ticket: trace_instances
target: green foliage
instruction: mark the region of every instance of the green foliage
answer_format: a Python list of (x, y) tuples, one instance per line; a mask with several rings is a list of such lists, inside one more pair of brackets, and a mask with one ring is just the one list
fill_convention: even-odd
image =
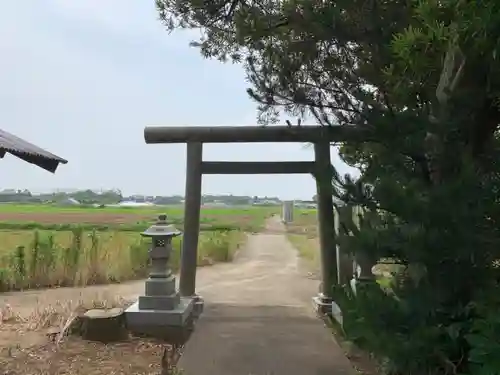
[(500, 249), (498, 193), (499, 181), (493, 178), (480, 180), (476, 174), (461, 173), (456, 181), (451, 180), (422, 192), (406, 186), (407, 192), (393, 186), (387, 196), (375, 189), (376, 203), (383, 204), (389, 211), (383, 211), (360, 230), (341, 237), (341, 246), (358, 256), (363, 254), (376, 258), (391, 258), (404, 266), (404, 271), (396, 275), (391, 285), (382, 289), (376, 284), (359, 289), (355, 299), (349, 290), (338, 290), (336, 298), (344, 313), (346, 334), (360, 345), (382, 359), (391, 374), (421, 373), (434, 374), (454, 373), (465, 374), (481, 374), (499, 368), (496, 359), (500, 353), (497, 334), (499, 328), (497, 320), (498, 302), (489, 297), (498, 291)]
[(337, 190), (345, 202), (360, 205), (373, 214), (371, 220), (359, 230), (342, 237), (342, 246), (351, 252), (375, 258), (391, 258), (403, 265), (405, 271), (395, 277), (393, 285), (383, 290), (374, 285), (361, 289), (356, 297), (343, 289), (336, 292), (346, 323), (345, 330), (362, 346), (376, 354), (384, 362), (386, 371), (393, 374), (498, 374), (498, 304), (491, 296), (498, 291), (500, 248), (500, 142), (497, 130), (500, 123), (500, 65), (499, 61), (500, 5), (497, 1), (365, 0), (318, 1), (294, 0), (258, 2), (244, 1), (156, 0), (160, 18), (171, 28), (202, 28), (203, 34), (197, 44), (204, 56), (243, 62), (247, 71), (250, 96), (259, 103), (260, 119), (263, 123), (275, 122), (281, 110), (293, 115), (311, 114), (323, 125), (359, 126), (369, 134), (367, 143), (349, 142), (341, 145), (341, 155), (346, 162), (361, 169), (362, 175), (358, 181), (336, 178)]
[[(153, 222), (146, 221), (128, 224), (102, 224), (86, 223), (76, 224), (72, 223), (56, 224), (50, 224), (38, 222), (20, 222), (0, 221), (0, 230), (38, 230), (61, 231), (72, 231), (79, 228), (85, 231), (112, 232), (116, 231), (125, 232), (133, 232), (138, 233), (147, 229)], [(260, 220), (255, 222), (243, 223), (235, 223), (225, 222), (219, 223), (215, 220), (201, 220), (200, 231), (218, 231), (223, 232), (231, 230), (240, 230), (252, 232), (259, 232), (261, 225)], [(168, 220), (179, 229), (183, 230), (183, 222), (179, 219)]]
[(349, 339), (363, 349), (368, 349), (375, 356), (380, 359), (386, 373), (393, 373), (399, 369), (404, 368), (407, 373), (424, 373), (434, 374), (433, 369), (439, 368), (439, 364), (433, 359), (434, 346), (428, 346), (429, 339), (437, 345), (439, 335), (436, 329), (428, 326), (417, 319), (413, 319), (412, 312), (392, 297), (387, 295), (375, 284), (367, 284), (365, 285), (358, 285), (356, 295), (347, 287), (340, 288), (335, 292), (336, 301), (342, 309), (343, 319), (343, 329)]

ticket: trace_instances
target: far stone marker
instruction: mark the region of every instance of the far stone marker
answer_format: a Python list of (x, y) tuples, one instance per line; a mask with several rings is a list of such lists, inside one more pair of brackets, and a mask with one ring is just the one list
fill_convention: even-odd
[(152, 238), (152, 245), (149, 251), (151, 266), (149, 277), (145, 283), (145, 294), (140, 296), (137, 302), (132, 305), (125, 311), (127, 326), (130, 331), (137, 334), (144, 334), (161, 338), (167, 338), (171, 333), (172, 328), (182, 328), (188, 325), (189, 319), (193, 311), (193, 299), (189, 297), (181, 297), (176, 288), (176, 279), (171, 270), (168, 263), (172, 252), (172, 238), (181, 235), (180, 231), (173, 226), (168, 224), (166, 215), (160, 215), (156, 223), (140, 235)]
[(286, 224), (289, 224), (293, 222), (294, 205), (294, 201), (283, 201), (282, 206), (282, 222)]

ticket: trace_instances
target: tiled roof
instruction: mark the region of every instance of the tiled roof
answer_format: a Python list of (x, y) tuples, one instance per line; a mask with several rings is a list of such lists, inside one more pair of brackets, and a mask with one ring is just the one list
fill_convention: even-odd
[(18, 137), (10, 133), (0, 129), (0, 158), (3, 158), (7, 152), (25, 161), (36, 165), (44, 169), (53, 173), (55, 172), (59, 164), (66, 164), (67, 160), (53, 154)]

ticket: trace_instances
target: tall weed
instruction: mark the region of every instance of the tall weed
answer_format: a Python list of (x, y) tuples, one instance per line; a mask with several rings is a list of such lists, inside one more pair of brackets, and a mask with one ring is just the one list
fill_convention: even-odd
[[(122, 232), (112, 232), (84, 231), (85, 227), (74, 227), (69, 232), (50, 232), (38, 230), (18, 232), (5, 242), (13, 246), (12, 250), (3, 249), (0, 253), (0, 291), (29, 289), (34, 288), (72, 286), (82, 286), (94, 284), (111, 283), (148, 277), (149, 268), (149, 257), (148, 252), (151, 245), (151, 240), (132, 233)], [(198, 265), (207, 265), (217, 262), (231, 261), (236, 251), (244, 238), (243, 232), (227, 231), (225, 232), (202, 232), (200, 236)], [(169, 265), (175, 272), (179, 268), (182, 243), (180, 236), (173, 239), (173, 249)], [(0, 240), (10, 232), (5, 231), (0, 233)], [(15, 245), (15, 241), (23, 243)]]

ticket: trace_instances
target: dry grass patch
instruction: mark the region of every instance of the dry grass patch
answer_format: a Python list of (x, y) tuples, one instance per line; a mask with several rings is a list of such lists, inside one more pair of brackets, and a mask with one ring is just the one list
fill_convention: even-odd
[(91, 309), (100, 308), (126, 307), (132, 302), (118, 296), (101, 295), (82, 300), (56, 301), (38, 306), (28, 315), (25, 310), (19, 312), (9, 305), (3, 305), (0, 309), (1, 318), (0, 327), (0, 367), (2, 374), (16, 375), (39, 374), (83, 374), (87, 375), (102, 374), (161, 374), (162, 357), (165, 353), (166, 344), (154, 339), (134, 338), (119, 343), (107, 344), (85, 341), (78, 337), (59, 335), (75, 315)]
[(290, 241), (298, 251), (300, 256), (305, 262), (308, 269), (317, 274), (320, 269), (320, 258), (318, 234), (317, 221), (317, 215), (315, 210), (295, 210), (293, 222), (286, 225), (287, 236)]
[(317, 214), (316, 210), (306, 210), (296, 209), (294, 212), (294, 218), (292, 223), (287, 224), (287, 232), (289, 233), (305, 235), (310, 238), (314, 238), (318, 236), (318, 227)]
[(318, 273), (320, 269), (320, 263), (319, 240), (316, 238), (311, 238), (305, 235), (297, 234), (290, 234), (290, 232), (287, 236), (289, 240), (297, 250), (300, 256), (305, 262), (307, 267), (310, 271), (314, 273)]
[[(114, 231), (110, 232), (84, 231), (81, 227), (70, 231), (0, 231), (0, 291), (34, 289), (43, 287), (78, 286), (113, 283), (146, 277), (148, 270), (148, 250), (150, 246), (150, 240), (141, 237), (139, 233)], [(223, 261), (230, 261), (235, 250), (245, 238), (241, 231), (205, 231), (200, 234), (198, 265), (202, 266)], [(170, 265), (174, 271), (179, 267), (182, 236), (173, 239), (173, 251), (171, 256)]]

